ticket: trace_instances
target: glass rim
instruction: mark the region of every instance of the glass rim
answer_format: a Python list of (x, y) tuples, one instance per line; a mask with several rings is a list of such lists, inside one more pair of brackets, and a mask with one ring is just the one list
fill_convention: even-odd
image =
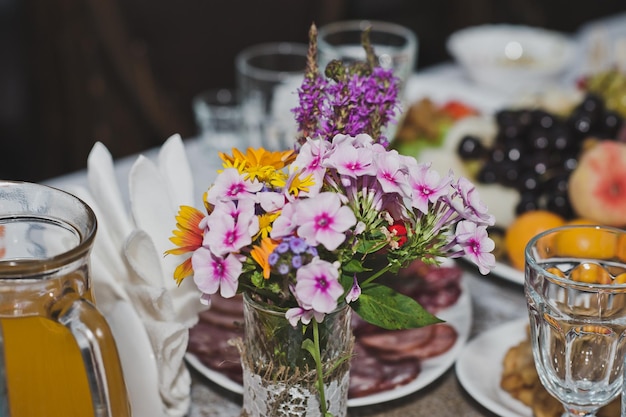
[(321, 44), (329, 48), (335, 49), (336, 45), (330, 43), (326, 40), (326, 36), (333, 35), (342, 32), (357, 31), (361, 32), (371, 26), (371, 32), (385, 32), (405, 39), (405, 44), (401, 46), (393, 47), (395, 49), (402, 50), (414, 47), (417, 43), (417, 36), (414, 31), (407, 27), (393, 22), (374, 20), (362, 19), (358, 20), (337, 21), (326, 24), (322, 26), (318, 29), (318, 50)]
[[(532, 237), (525, 247), (524, 253), (526, 269), (530, 268), (541, 275), (558, 285), (587, 291), (611, 289), (618, 289), (622, 292), (626, 291), (626, 283), (612, 283), (604, 284), (580, 282), (565, 278), (559, 276), (543, 269), (537, 261), (532, 253), (532, 249), (538, 241), (546, 236), (567, 230), (582, 229), (591, 229), (600, 230), (612, 233), (626, 235), (626, 230), (611, 226), (590, 224), (577, 224), (575, 225), (564, 225), (551, 228), (544, 231)], [(562, 257), (563, 261), (570, 260), (575, 260), (576, 257)], [(525, 273), (525, 283), (527, 274), (527, 270)], [(621, 262), (626, 266), (626, 261)]]
[[(260, 311), (263, 311), (264, 313), (279, 317), (285, 318), (285, 314), (290, 308), (283, 308), (279, 307), (273, 308), (274, 306), (261, 301), (255, 300), (253, 296), (247, 291), (242, 291), (242, 297), (245, 303), (247, 303), (251, 306)], [(343, 310), (349, 307), (348, 303), (344, 301), (338, 302), (337, 306), (333, 311), (329, 313), (325, 313), (325, 315), (331, 315)]]
[(65, 201), (74, 203), (81, 209), (80, 217), (84, 216), (85, 226), (81, 227), (75, 222), (57, 215), (14, 211), (6, 214), (2, 212), (2, 204), (0, 200), (0, 220), (17, 220), (21, 218), (41, 219), (41, 221), (63, 225), (68, 225), (78, 233), (79, 240), (75, 246), (58, 254), (45, 258), (12, 259), (6, 260), (0, 259), (0, 282), (6, 283), (13, 282), (19, 283), (32, 278), (37, 275), (49, 275), (84, 256), (91, 250), (95, 239), (97, 228), (97, 218), (94, 211), (85, 201), (73, 194), (55, 187), (31, 182), (22, 181), (0, 180), (0, 190), (9, 187), (19, 187), (19, 189), (29, 189), (33, 191), (52, 193), (62, 197)]
[[(292, 76), (303, 75), (306, 69), (306, 62), (308, 51), (308, 47), (306, 44), (294, 42), (267, 42), (249, 46), (241, 50), (235, 57), (235, 66), (240, 74), (260, 79), (264, 81), (276, 82), (280, 82)], [(290, 70), (278, 71), (259, 68), (249, 65), (248, 62), (251, 58), (270, 55), (283, 56), (297, 56), (303, 58), (303, 65), (301, 70)]]

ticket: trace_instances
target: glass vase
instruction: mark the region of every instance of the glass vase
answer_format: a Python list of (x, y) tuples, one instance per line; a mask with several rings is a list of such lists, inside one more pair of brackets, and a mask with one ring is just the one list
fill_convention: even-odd
[(353, 338), (350, 325), (351, 317), (351, 310), (347, 305), (343, 305), (325, 317), (318, 325), (320, 353), (325, 395), (320, 395), (315, 361), (309, 351), (302, 347), (305, 340), (314, 340), (314, 321), (305, 326), (300, 322), (294, 328), (285, 317), (284, 311), (279, 311), (266, 304), (255, 301), (247, 293), (244, 297), (244, 320), (245, 330), (243, 344), (240, 349), (243, 369), (243, 416), (251, 417), (264, 416), (288, 417), (302, 416), (313, 417), (322, 416), (320, 398), (325, 398), (327, 411), (335, 417), (345, 417), (347, 413), (347, 399), (349, 384), (349, 370), (353, 344)]

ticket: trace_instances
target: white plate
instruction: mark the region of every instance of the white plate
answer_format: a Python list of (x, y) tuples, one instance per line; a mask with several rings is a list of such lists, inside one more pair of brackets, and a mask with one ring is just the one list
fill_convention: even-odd
[(524, 285), (525, 277), (524, 272), (513, 267), (507, 264), (500, 262), (496, 262), (496, 266), (492, 269), (491, 273), (505, 279), (509, 281), (517, 284)]
[(469, 342), (458, 357), (455, 367), (457, 377), (464, 388), (473, 398), (490, 411), (502, 417), (533, 417), (532, 410), (500, 388), (500, 381), (502, 373), (502, 362), (505, 355), (508, 350), (522, 341), (526, 338), (526, 326), (529, 319), (525, 317), (504, 324), (481, 334)]
[[(348, 407), (357, 407), (381, 403), (400, 398), (418, 391), (427, 386), (448, 370), (461, 352), (469, 336), (472, 318), (471, 300), (469, 290), (465, 284), (465, 277), (461, 277), (462, 292), (457, 302), (452, 306), (439, 312), (437, 316), (453, 326), (458, 333), (458, 337), (453, 347), (443, 354), (427, 360), (422, 361), (421, 371), (416, 379), (405, 385), (399, 386), (391, 390), (348, 400)], [(243, 392), (242, 386), (219, 373), (205, 366), (194, 354), (187, 353), (185, 357), (189, 364), (207, 378), (222, 387), (226, 389), (239, 394)]]

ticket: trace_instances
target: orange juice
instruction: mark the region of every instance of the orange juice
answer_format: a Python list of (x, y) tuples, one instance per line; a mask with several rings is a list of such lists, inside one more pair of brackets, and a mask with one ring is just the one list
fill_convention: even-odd
[[(4, 334), (7, 383), (11, 416), (16, 417), (44, 416), (51, 417), (94, 417), (92, 399), (84, 366), (79, 347), (68, 329), (64, 326), (51, 320), (35, 316), (28, 317), (6, 318), (0, 319)], [(125, 389), (120, 373), (107, 369), (113, 416), (129, 416)], [(104, 353), (117, 359), (117, 352), (107, 349)]]

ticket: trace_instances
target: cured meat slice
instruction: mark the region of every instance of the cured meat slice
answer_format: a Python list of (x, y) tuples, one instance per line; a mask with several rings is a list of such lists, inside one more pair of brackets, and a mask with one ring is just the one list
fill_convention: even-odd
[(354, 349), (354, 355), (351, 363), (349, 393), (348, 394), (349, 398), (357, 398), (388, 390), (397, 386), (406, 384), (412, 381), (418, 376), (421, 369), (420, 362), (412, 359), (390, 362), (382, 361), (370, 351), (357, 343)]
[(199, 321), (230, 329), (235, 329), (243, 327), (243, 316), (232, 315), (216, 310), (211, 309), (203, 311), (199, 314)]
[(440, 323), (434, 325), (428, 326), (433, 328), (434, 332), (433, 336), (429, 342), (422, 345), (418, 345), (406, 350), (392, 350), (388, 349), (380, 352), (379, 357), (384, 360), (392, 361), (412, 358), (416, 360), (424, 360), (444, 353), (450, 349), (455, 343), (458, 337), (458, 334), (455, 328), (445, 323)]
[(433, 326), (425, 326), (427, 327), (390, 331), (380, 331), (377, 333), (363, 335), (358, 338), (358, 342), (369, 348), (385, 351), (398, 352), (405, 352), (431, 342), (435, 334), (435, 330)]

